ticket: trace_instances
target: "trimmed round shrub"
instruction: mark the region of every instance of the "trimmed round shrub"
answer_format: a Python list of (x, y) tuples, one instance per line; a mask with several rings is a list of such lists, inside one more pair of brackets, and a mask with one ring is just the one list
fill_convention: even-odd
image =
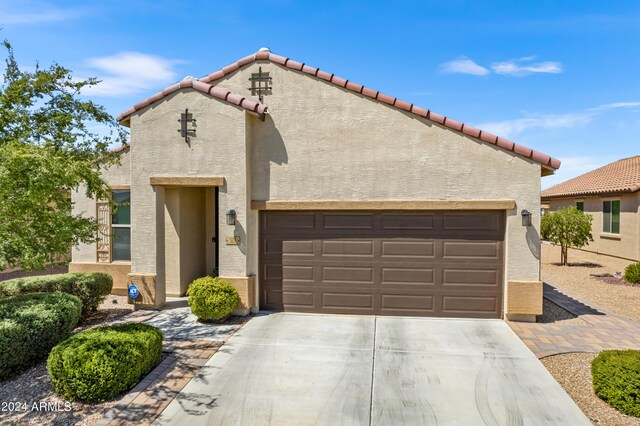
[(194, 280), (187, 289), (188, 303), (192, 312), (201, 320), (218, 320), (226, 318), (236, 307), (240, 300), (238, 292), (230, 283), (219, 278), (209, 277), (205, 277)]
[(160, 362), (163, 336), (160, 330), (150, 325), (139, 323), (128, 323), (118, 325), (95, 328), (76, 334), (54, 347), (48, 358), (47, 367), (54, 391), (66, 399), (91, 403), (109, 400), (132, 388)]
[(0, 299), (0, 381), (29, 367), (46, 357), (49, 352), (55, 345), (68, 337), (72, 330), (76, 327), (81, 315), (82, 303), (78, 297), (60, 292), (52, 293), (37, 293), (21, 295)]
[(623, 279), (631, 284), (640, 285), (640, 262), (636, 262), (638, 263), (633, 263), (627, 266), (624, 273)]
[(625, 414), (633, 416), (640, 417), (640, 351), (634, 350), (607, 350), (600, 353), (592, 362), (591, 368), (595, 393), (610, 405)]
[(53, 292), (58, 291), (74, 295), (80, 298), (83, 304), (83, 314), (96, 310), (99, 305), (112, 290), (113, 280), (109, 274), (103, 273), (78, 272), (64, 274), (48, 275), (20, 278), (0, 282), (0, 297), (29, 293), (40, 292)]

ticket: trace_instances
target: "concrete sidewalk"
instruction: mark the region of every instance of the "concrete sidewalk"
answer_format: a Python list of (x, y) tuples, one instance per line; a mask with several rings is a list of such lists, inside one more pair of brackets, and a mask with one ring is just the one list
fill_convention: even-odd
[(515, 425), (538, 424), (589, 425), (588, 420), (543, 366), (503, 321), (290, 314), (273, 314), (256, 317), (237, 333), (218, 351), (157, 419), (156, 424), (274, 424), (349, 424), (397, 425), (402, 424), (462, 424)]

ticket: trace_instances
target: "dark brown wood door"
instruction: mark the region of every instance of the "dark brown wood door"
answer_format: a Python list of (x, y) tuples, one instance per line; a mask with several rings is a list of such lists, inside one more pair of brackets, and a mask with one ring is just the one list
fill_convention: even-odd
[(490, 318), (500, 318), (502, 309), (503, 251), (505, 228), (505, 214), (501, 211), (382, 212), (362, 211), (287, 212), (271, 211), (261, 213), (261, 268), (260, 281), (261, 309), (300, 312)]

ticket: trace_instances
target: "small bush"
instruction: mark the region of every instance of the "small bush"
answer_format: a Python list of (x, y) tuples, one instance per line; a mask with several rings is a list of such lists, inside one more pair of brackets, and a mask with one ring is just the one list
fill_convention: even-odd
[(95, 328), (77, 334), (54, 347), (49, 356), (47, 366), (53, 389), (56, 393), (69, 400), (77, 400), (90, 403), (109, 400), (132, 388), (160, 362), (163, 336), (160, 330), (147, 324), (130, 323), (119, 325)]
[(53, 292), (58, 291), (74, 295), (80, 298), (83, 304), (82, 309), (84, 315), (91, 310), (95, 311), (100, 304), (111, 291), (113, 283), (112, 277), (108, 274), (102, 273), (74, 272), (76, 273), (49, 275), (21, 278), (0, 282), (0, 297), (29, 293), (40, 292)]
[(640, 351), (634, 350), (607, 350), (600, 353), (592, 362), (592, 371), (594, 390), (596, 394), (610, 405), (625, 414), (633, 416), (640, 417)]
[(639, 262), (628, 265), (625, 269), (623, 279), (631, 284), (640, 285), (640, 262)]
[(240, 299), (237, 291), (230, 283), (219, 278), (207, 277), (203, 277), (195, 280), (191, 283), (187, 291), (189, 305), (193, 314), (202, 320), (218, 320), (227, 317), (236, 307)]
[(45, 357), (56, 344), (68, 337), (77, 324), (81, 314), (82, 303), (78, 297), (60, 292), (52, 293), (37, 293), (21, 295), (0, 299), (0, 381), (34, 364)]

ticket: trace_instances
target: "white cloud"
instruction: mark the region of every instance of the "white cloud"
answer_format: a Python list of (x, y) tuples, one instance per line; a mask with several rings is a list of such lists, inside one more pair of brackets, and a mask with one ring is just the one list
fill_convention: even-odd
[(499, 75), (522, 76), (537, 73), (547, 73), (554, 74), (561, 73), (563, 69), (561, 63), (556, 61), (550, 61), (534, 62), (537, 56), (529, 56), (511, 60), (492, 63), (490, 69), (479, 64), (469, 58), (464, 57), (440, 64), (440, 70), (445, 73), (453, 73), (485, 76), (492, 72)]
[(612, 109), (629, 108), (635, 108), (640, 107), (640, 102), (638, 102), (632, 101), (634, 102), (617, 102), (600, 105), (596, 107), (590, 109), (590, 111), (603, 111)]
[(495, 62), (491, 64), (492, 70), (497, 74), (503, 75), (522, 76), (534, 73), (547, 73), (556, 74), (562, 72), (562, 66), (560, 62), (551, 61), (537, 62), (532, 62), (537, 58), (534, 56), (530, 56), (503, 62)]
[(121, 52), (111, 56), (88, 59), (87, 64), (90, 69), (87, 74), (96, 76), (101, 82), (95, 86), (85, 89), (84, 94), (98, 96), (117, 96), (137, 94), (137, 93), (165, 87), (163, 85), (168, 84), (177, 80), (177, 73), (174, 67), (181, 62), (138, 52)]
[(535, 128), (544, 129), (571, 128), (588, 123), (596, 115), (593, 113), (571, 113), (569, 114), (556, 114), (558, 115), (547, 114), (529, 115), (525, 117), (517, 119), (483, 123), (477, 126), (481, 129), (486, 130), (503, 137), (507, 138), (511, 138), (527, 130)]
[(52, 6), (40, 1), (22, 1), (18, 2), (6, 2), (0, 3), (0, 25), (19, 25), (40, 24), (48, 22), (61, 21), (79, 18), (86, 13), (85, 9), (78, 8), (70, 9), (64, 9)]
[(441, 71), (445, 73), (455, 73), (462, 74), (479, 75), (481, 76), (489, 74), (490, 71), (486, 68), (479, 65), (472, 60), (467, 58), (461, 58), (441, 64), (440, 67)]

